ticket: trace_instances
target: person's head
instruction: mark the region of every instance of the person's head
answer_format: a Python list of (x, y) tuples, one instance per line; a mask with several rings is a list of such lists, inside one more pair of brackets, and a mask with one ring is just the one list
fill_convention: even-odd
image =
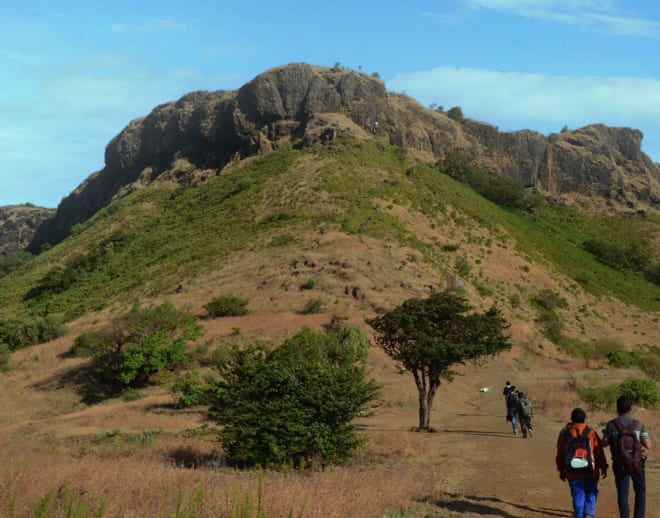
[(512, 385), (511, 388), (512, 391), (515, 391), (516, 389), (516, 387)]
[(518, 391), (518, 395), (520, 399), (521, 397), (521, 399), (525, 397), (524, 393), (520, 391)]
[(586, 413), (583, 409), (579, 408), (574, 408), (571, 414), (571, 422), (574, 423), (584, 423), (586, 419)]
[(507, 380), (505, 383), (508, 387), (509, 386), (511, 385), (511, 382)]
[(625, 396), (620, 396), (617, 400), (617, 413), (621, 415), (626, 414), (630, 412), (632, 407), (632, 401), (629, 397)]

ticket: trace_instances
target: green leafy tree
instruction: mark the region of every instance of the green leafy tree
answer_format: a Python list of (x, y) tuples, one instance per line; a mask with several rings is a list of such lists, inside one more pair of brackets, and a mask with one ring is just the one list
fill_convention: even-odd
[(179, 310), (170, 302), (165, 302), (157, 306), (148, 308), (135, 307), (127, 315), (117, 318), (108, 327), (79, 335), (74, 341), (72, 352), (79, 356), (92, 358), (94, 363), (94, 371), (101, 381), (121, 387), (138, 387), (147, 385), (154, 374), (167, 370), (172, 370), (187, 363), (186, 349), (188, 342), (194, 341), (202, 335), (202, 328), (196, 321), (195, 317)]
[(509, 349), (511, 345), (508, 337), (503, 334), (508, 324), (495, 306), (483, 313), (468, 313), (471, 309), (464, 294), (457, 290), (447, 290), (442, 292), (435, 292), (425, 299), (414, 298), (406, 301), (386, 314), (366, 321), (376, 331), (376, 344), (381, 348), (405, 370), (412, 373), (418, 390), (419, 412), (419, 430), (430, 430), (430, 420), (433, 401), (442, 379), (451, 381), (454, 375), (453, 366), (469, 362), (476, 362)]
[(220, 436), (230, 461), (239, 465), (273, 467), (289, 466), (298, 468), (315, 464), (341, 463), (349, 459), (354, 451), (364, 440), (356, 434), (352, 421), (372, 408), (378, 396), (378, 388), (374, 382), (366, 380), (364, 365), (368, 348), (364, 349), (365, 332), (361, 338), (355, 329), (346, 329), (336, 333), (318, 333), (304, 329), (270, 352), (264, 345), (257, 344), (242, 348), (236, 345), (228, 345), (218, 364), (221, 379), (211, 387), (209, 415), (222, 426)]

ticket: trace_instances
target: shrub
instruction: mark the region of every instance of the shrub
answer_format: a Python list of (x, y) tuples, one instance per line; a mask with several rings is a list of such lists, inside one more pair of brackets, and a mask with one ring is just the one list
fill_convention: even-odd
[[(552, 311), (541, 311), (536, 321), (541, 327), (543, 334), (555, 344), (561, 344), (564, 338), (562, 334), (563, 328), (563, 321), (560, 315)], [(576, 353), (572, 353), (567, 349), (571, 348), (565, 348), (566, 353), (576, 356), (580, 355)]]
[(447, 116), (453, 120), (457, 122), (461, 122), (464, 120), (464, 116), (461, 108), (457, 106), (450, 108), (447, 112)]
[(320, 313), (324, 311), (325, 307), (323, 300), (319, 299), (312, 299), (307, 301), (301, 311), (301, 314), (316, 314)]
[(620, 368), (624, 368), (629, 367), (636, 364), (637, 358), (631, 353), (621, 349), (616, 349), (611, 351), (607, 354), (608, 364), (613, 367)]
[(300, 287), (301, 290), (309, 290), (313, 289), (316, 285), (316, 280), (312, 278), (310, 278), (303, 284)]
[(278, 467), (287, 466), (301, 468), (316, 463), (324, 464), (345, 462), (363, 441), (355, 432), (352, 422), (354, 418), (365, 413), (377, 397), (378, 390), (373, 381), (366, 381), (362, 353), (358, 354), (347, 345), (360, 340), (354, 330), (347, 330), (341, 335), (329, 332), (317, 333), (304, 329), (270, 352), (265, 346), (257, 344), (242, 349), (235, 345), (227, 346), (224, 360), (219, 366), (221, 380), (212, 386), (210, 416), (222, 426), (219, 433), (230, 462), (240, 465)]
[(627, 396), (640, 405), (650, 408), (654, 408), (657, 407), (660, 400), (660, 392), (658, 389), (657, 383), (653, 380), (649, 379), (631, 378), (627, 378), (619, 387), (621, 395)]
[(619, 385), (610, 385), (603, 387), (594, 386), (580, 387), (578, 388), (578, 392), (582, 400), (586, 402), (590, 407), (595, 409), (612, 411), (615, 407), (617, 398), (621, 395)]
[(65, 334), (67, 330), (63, 323), (63, 319), (58, 315), (49, 315), (45, 317), (26, 316), (24, 317), (16, 317), (6, 320), (0, 322), (0, 343), (5, 343), (12, 351), (32, 345), (47, 342)]
[(470, 273), (472, 268), (468, 260), (465, 256), (456, 257), (455, 264), (456, 271), (463, 277), (467, 277)]
[(594, 355), (597, 358), (607, 358), (609, 363), (609, 358), (611, 354), (616, 354), (615, 351), (624, 351), (624, 345), (621, 341), (613, 339), (605, 338), (601, 338), (593, 341)]
[(186, 347), (188, 342), (197, 339), (202, 333), (202, 327), (196, 323), (195, 318), (178, 310), (169, 301), (155, 307), (142, 309), (137, 306), (128, 314), (118, 318), (105, 328), (88, 332), (76, 337), (70, 352), (79, 356), (92, 358), (93, 362), (94, 372), (100, 381), (122, 387), (139, 387), (149, 384), (153, 375), (168, 370), (172, 370), (187, 363)]
[(569, 303), (557, 293), (549, 289), (543, 289), (530, 299), (536, 304), (536, 305), (548, 311), (552, 311), (558, 308), (567, 308)]
[(627, 378), (624, 382), (618, 385), (579, 387), (578, 391), (581, 398), (593, 408), (603, 410), (613, 411), (616, 407), (616, 401), (619, 396), (624, 395), (630, 398), (638, 404), (648, 408), (656, 408), (660, 402), (660, 392), (655, 381), (650, 379), (631, 378)]
[(235, 295), (230, 293), (213, 299), (213, 300), (203, 306), (208, 313), (207, 317), (212, 318), (234, 316), (240, 316), (250, 313), (247, 308), (248, 300), (240, 298)]
[(6, 371), (9, 366), (9, 362), (11, 355), (11, 350), (8, 345), (4, 343), (0, 343), (0, 371)]

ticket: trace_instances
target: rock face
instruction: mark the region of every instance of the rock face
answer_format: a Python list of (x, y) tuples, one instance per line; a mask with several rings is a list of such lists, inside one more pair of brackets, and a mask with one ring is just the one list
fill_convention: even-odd
[(55, 214), (55, 210), (27, 205), (17, 205), (13, 206), (6, 206), (0, 207), (0, 256), (25, 249), (33, 238), (37, 229), (42, 222), (50, 218)]
[(293, 64), (268, 70), (235, 91), (193, 92), (176, 101), (158, 106), (148, 116), (133, 121), (107, 145), (104, 168), (89, 177), (59, 205), (56, 215), (41, 225), (28, 248), (35, 252), (46, 242), (53, 244), (65, 238), (74, 224), (84, 221), (113, 200), (156, 180), (170, 180), (187, 184), (218, 174), (229, 162), (253, 155), (266, 153), (285, 145), (307, 146), (333, 138), (342, 132), (349, 132), (362, 139), (374, 134), (408, 150), (410, 155), (427, 160), (437, 160), (448, 149), (459, 150), (493, 173), (511, 175), (528, 186), (557, 199), (568, 193), (602, 197), (630, 207), (656, 207), (660, 201), (660, 167), (641, 152), (642, 134), (638, 130), (595, 125), (546, 137), (534, 131), (500, 132), (492, 125), (470, 120), (453, 120), (444, 112), (426, 109), (407, 96), (387, 92), (384, 83), (377, 78), (349, 70), (323, 68), (305, 64)]

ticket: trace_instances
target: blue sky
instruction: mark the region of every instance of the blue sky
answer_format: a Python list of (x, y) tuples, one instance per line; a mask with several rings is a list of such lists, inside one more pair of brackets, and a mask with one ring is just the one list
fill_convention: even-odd
[(147, 115), (154, 107), (195, 90), (233, 90), (269, 68), (298, 61), (329, 67), (336, 63), (371, 74), (377, 72), (391, 91), (406, 93), (424, 105), (461, 106), (464, 116), (496, 125), (503, 131), (533, 129), (548, 134), (593, 123), (638, 128), (645, 134), (641, 149), (660, 163), (660, 3), (656, 0), (374, 0), (292, 1), (122, 0), (103, 2), (96, 0), (3, 0), (0, 18), (0, 206), (28, 202), (53, 208), (88, 176), (103, 167), (105, 145), (133, 119)]

